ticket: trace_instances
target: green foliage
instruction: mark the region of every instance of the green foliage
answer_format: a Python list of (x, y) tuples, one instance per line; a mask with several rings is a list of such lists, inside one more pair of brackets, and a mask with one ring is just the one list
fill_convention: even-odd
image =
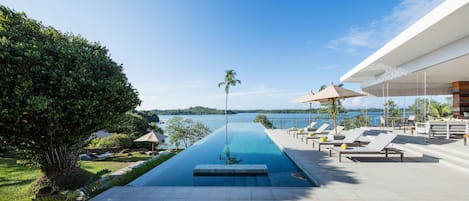
[(371, 122), (371, 118), (369, 117), (365, 117), (364, 115), (360, 115), (358, 116), (353, 117), (355, 118), (350, 118), (344, 119), (341, 123), (340, 121), (340, 125), (345, 127), (346, 130), (368, 126), (369, 126)]
[(35, 201), (75, 201), (78, 196), (79, 196), (78, 192), (72, 191), (65, 191), (51, 196), (35, 199), (33, 200)]
[(112, 133), (123, 133), (127, 134), (133, 138), (134, 139), (135, 139), (142, 135), (147, 133), (152, 128), (149, 124), (142, 116), (135, 112), (131, 111), (127, 112), (118, 119), (110, 124), (106, 129), (108, 131)]
[(432, 102), (431, 100), (430, 106), (431, 110), (430, 114), (433, 116), (439, 117), (443, 117), (448, 116), (452, 114), (452, 105), (448, 103), (441, 103), (433, 100)]
[(229, 90), (231, 86), (236, 86), (237, 84), (241, 84), (241, 81), (237, 79), (236, 78), (237, 73), (233, 70), (231, 69), (225, 71), (225, 77), (223, 82), (218, 83), (218, 87), (220, 88), (220, 87), (224, 86), (225, 91), (226, 95), (225, 104), (225, 109), (226, 123), (228, 123), (228, 119), (226, 115), (228, 114), (227, 103), (228, 105), (228, 98)]
[(25, 14), (12, 11), (4, 6), (0, 5), (0, 70), (0, 81), (2, 90), (0, 90), (0, 142), (26, 151), (28, 159), (38, 162), (42, 170), (48, 176), (55, 179), (55, 175), (63, 175), (76, 167), (77, 156), (85, 142), (92, 133), (103, 128), (109, 123), (135, 107), (140, 103), (136, 90), (131, 86), (123, 72), (123, 67), (112, 60), (106, 48), (97, 43), (92, 43), (81, 37), (70, 34), (64, 34), (51, 27), (46, 27), (34, 20), (27, 18)]
[(388, 112), (388, 116), (391, 117), (399, 117), (401, 112), (397, 107), (397, 106), (394, 100), (390, 99), (384, 104), (385, 108), (387, 108)]
[(181, 141), (186, 149), (188, 147), (192, 144), (201, 139), (207, 135), (212, 131), (200, 122), (195, 122), (191, 119), (185, 119), (181, 117), (173, 117), (167, 121), (166, 126), (166, 131), (169, 135), (170, 142), (175, 144), (178, 149)]
[[(157, 113), (161, 115), (198, 115), (219, 114), (223, 114), (224, 112), (223, 110), (219, 110), (211, 108), (207, 108), (198, 106), (197, 107), (193, 107), (186, 109), (163, 110), (153, 110)], [(228, 110), (227, 112), (228, 114), (249, 113), (304, 113), (309, 113), (309, 109), (275, 109), (271, 110), (259, 109), (251, 109), (249, 110)], [(318, 109), (314, 108), (311, 110), (318, 113), (322, 112), (328, 114), (328, 110), (326, 106), (322, 109)], [(382, 112), (382, 108), (368, 108), (368, 112)], [(360, 109), (347, 109), (347, 111), (360, 111)], [(192, 108), (206, 108), (204, 109), (199, 109), (195, 110)], [(341, 112), (346, 112), (342, 107)]]
[(270, 128), (268, 129), (274, 128), (273, 124), (272, 123), (267, 117), (267, 116), (262, 114), (258, 114), (253, 121), (253, 122), (257, 122), (262, 124), (265, 128)]
[(160, 121), (158, 115), (153, 111), (133, 111), (142, 117), (149, 123), (153, 122), (158, 123)]
[(225, 93), (228, 94), (231, 86), (236, 86), (237, 84), (241, 84), (241, 81), (237, 79), (236, 78), (237, 72), (236, 74), (235, 70), (230, 69), (225, 71), (225, 77), (223, 82), (218, 83), (218, 86), (219, 88), (223, 86), (225, 87)]
[(141, 165), (124, 174), (117, 178), (113, 179), (110, 180), (109, 184), (105, 186), (90, 193), (91, 197), (95, 196), (102, 192), (103, 192), (108, 189), (115, 186), (123, 186), (127, 184), (131, 181), (142, 175), (160, 164), (169, 159), (175, 155), (177, 155), (175, 153), (171, 153), (167, 155), (162, 155), (156, 159), (147, 161)]
[[(29, 201), (33, 199), (36, 191), (45, 184), (40, 185), (36, 182), (39, 177), (40, 179), (43, 175), (38, 167), (32, 166), (24, 166), (18, 159), (4, 158), (0, 157), (0, 174), (2, 178), (0, 181), (0, 200)], [(103, 169), (108, 169), (114, 172), (129, 165), (128, 162), (134, 162), (138, 160), (145, 160), (149, 158), (149, 156), (137, 152), (133, 152), (131, 157), (126, 154), (118, 154), (113, 157), (107, 158), (101, 161), (79, 161), (79, 167), (91, 173), (95, 173)], [(57, 196), (64, 198), (59, 200), (67, 200), (64, 197), (70, 196), (70, 190), (68, 194), (64, 192)], [(85, 175), (83, 183), (89, 178)], [(87, 175), (91, 176), (93, 175), (89, 174)]]
[(416, 121), (418, 122), (422, 122), (424, 119), (425, 114), (424, 113), (425, 109), (424, 108), (429, 104), (429, 100), (427, 99), (420, 98), (416, 98), (413, 104), (408, 107), (408, 110), (412, 112), (415, 116), (416, 114)]
[(99, 181), (104, 175), (111, 172), (111, 171), (107, 169), (103, 169), (94, 174), (83, 186), (81, 189), (85, 195), (85, 198), (89, 198), (95, 190), (96, 191), (102, 187), (100, 182)]
[(0, 200), (7, 200), (30, 201), (34, 196), (34, 192), (30, 192), (30, 186), (36, 179), (42, 175), (40, 170), (36, 167), (27, 167), (21, 164), (19, 164), (17, 159), (4, 158), (0, 157), (0, 173), (1, 177), (0, 182)]
[(88, 147), (93, 148), (98, 148), (98, 144), (99, 144), (101, 138), (96, 138), (92, 139), (88, 144)]
[(100, 138), (98, 144), (97, 142), (97, 147), (100, 148), (111, 148), (115, 147), (126, 148), (130, 148), (132, 145), (132, 140), (128, 135), (122, 134), (113, 134), (113, 135), (101, 138)]
[(441, 117), (450, 116), (452, 113), (452, 107), (451, 102), (450, 104), (451, 99), (446, 99), (447, 103), (441, 103), (437, 101), (420, 98), (417, 98), (413, 104), (409, 106), (409, 111), (412, 111), (416, 116), (416, 121), (423, 121), (424, 117), (424, 108), (429, 106), (429, 110), (427, 112), (429, 115), (437, 117)]

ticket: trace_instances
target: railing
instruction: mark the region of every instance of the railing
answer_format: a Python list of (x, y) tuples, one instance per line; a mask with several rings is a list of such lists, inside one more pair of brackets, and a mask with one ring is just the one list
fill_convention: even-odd
[[(275, 128), (281, 129), (292, 128), (292, 127), (299, 128), (303, 128), (308, 126), (309, 124), (309, 118), (270, 118), (269, 120), (271, 121)], [(325, 123), (332, 124), (332, 120), (328, 119), (321, 119), (315, 118), (311, 120), (319, 123), (317, 124), (320, 125), (323, 123)]]
[[(361, 115), (350, 117), (342, 115), (337, 120), (337, 125), (341, 125), (346, 127), (346, 129), (350, 129), (358, 127), (373, 126), (379, 126), (379, 116), (373, 116)], [(309, 118), (269, 118), (275, 128), (280, 129), (285, 129), (294, 127), (297, 128), (303, 128), (309, 126)], [(317, 123), (315, 127), (322, 125), (323, 123), (327, 123), (333, 126), (333, 119), (328, 117), (315, 117), (310, 120)]]

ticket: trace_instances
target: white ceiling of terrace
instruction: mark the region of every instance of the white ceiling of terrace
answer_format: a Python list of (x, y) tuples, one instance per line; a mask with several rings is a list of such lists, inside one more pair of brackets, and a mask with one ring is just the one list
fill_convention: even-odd
[[(361, 90), (376, 96), (383, 96), (383, 84), (385, 87), (385, 95), (389, 94), (389, 96), (417, 96), (424, 95), (424, 77), (426, 73), (426, 82), (427, 86), (426, 93), (428, 95), (447, 95), (451, 94), (451, 83), (458, 81), (469, 81), (469, 56), (465, 56), (415, 72), (383, 83), (364, 88)], [(387, 83), (387, 91), (385, 83)]]
[(468, 24), (469, 14), (469, 0), (462, 0), (460, 1), (446, 1), (432, 11), (377, 51), (341, 77), (341, 82), (360, 82), (364, 91), (377, 96), (383, 96), (383, 83), (388, 83), (390, 96), (411, 96), (423, 94), (423, 72), (426, 72), (427, 90), (427, 95), (449, 94), (451, 83), (455, 81), (469, 81), (469, 28)]

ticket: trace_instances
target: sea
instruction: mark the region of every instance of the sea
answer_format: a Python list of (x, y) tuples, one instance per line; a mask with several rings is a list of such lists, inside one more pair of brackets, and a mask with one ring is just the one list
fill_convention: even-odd
[[(293, 127), (298, 128), (302, 128), (307, 126), (309, 121), (309, 113), (262, 113), (272, 122), (275, 128), (280, 128), (280, 129)], [(226, 124), (225, 123), (225, 115), (159, 115), (160, 120), (161, 122), (158, 126), (164, 129), (165, 127), (165, 122), (172, 118), (177, 116), (184, 118), (188, 118), (201, 123), (208, 127), (210, 130), (214, 131)], [(377, 126), (379, 123), (379, 117), (384, 113), (380, 112), (355, 112), (351, 112), (341, 113), (337, 115), (337, 121), (338, 123), (342, 121), (346, 118), (353, 118), (360, 115), (370, 118), (371, 126)], [(253, 122), (254, 118), (261, 113), (239, 113), (235, 114), (228, 115), (228, 122), (239, 123)], [(327, 114), (311, 113), (311, 121), (315, 121), (319, 123), (315, 126), (319, 126), (323, 123), (329, 123), (331, 126), (333, 123), (333, 119)]]
[[(303, 128), (307, 126), (309, 121), (309, 113), (261, 113), (264, 115), (272, 122), (274, 127), (279, 129), (292, 128), (292, 127), (299, 128)], [(225, 114), (220, 115), (158, 115), (160, 119), (159, 127), (165, 130), (166, 122), (172, 118), (177, 117), (188, 118), (203, 124), (213, 132), (225, 125)], [(383, 112), (362, 112), (355, 111), (351, 112), (341, 113), (337, 115), (337, 122), (338, 124), (346, 118), (353, 118), (360, 115), (370, 118), (370, 125), (366, 126), (379, 126), (380, 118), (383, 114)], [(239, 113), (228, 115), (228, 121), (231, 123), (241, 123), (252, 122), (259, 113)], [(311, 113), (311, 121), (318, 122), (314, 127), (318, 127), (324, 123), (327, 123), (333, 126), (333, 121), (331, 115), (326, 114)], [(168, 138), (164, 144), (159, 145), (158, 148), (174, 149), (175, 145), (170, 143)], [(169, 134), (165, 131), (164, 135), (168, 136)]]

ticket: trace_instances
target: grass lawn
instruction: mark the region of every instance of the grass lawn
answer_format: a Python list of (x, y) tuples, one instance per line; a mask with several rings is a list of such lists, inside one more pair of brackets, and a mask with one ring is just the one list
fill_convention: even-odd
[(0, 201), (26, 200), (31, 200), (35, 196), (29, 192), (29, 185), (42, 175), (41, 171), (37, 168), (29, 168), (22, 165), (17, 164), (15, 159), (4, 158), (0, 158)]
[(151, 157), (147, 155), (134, 152), (131, 157), (126, 154), (115, 154), (114, 156), (106, 158), (106, 159), (91, 161), (79, 161), (80, 167), (90, 172), (95, 173), (103, 169), (108, 169), (112, 172), (114, 172), (131, 164), (134, 162), (139, 161), (146, 160)]
[[(17, 164), (17, 159), (5, 158), (0, 158), (0, 201), (30, 201), (35, 195), (29, 192), (29, 186), (38, 178), (43, 175), (38, 168), (32, 167), (32, 168)], [(80, 167), (90, 172), (95, 173), (103, 169), (108, 169), (113, 172), (129, 165), (136, 161), (149, 159), (149, 156), (137, 153), (132, 153), (132, 156), (127, 156), (127, 154), (121, 154), (99, 161), (79, 161)]]

